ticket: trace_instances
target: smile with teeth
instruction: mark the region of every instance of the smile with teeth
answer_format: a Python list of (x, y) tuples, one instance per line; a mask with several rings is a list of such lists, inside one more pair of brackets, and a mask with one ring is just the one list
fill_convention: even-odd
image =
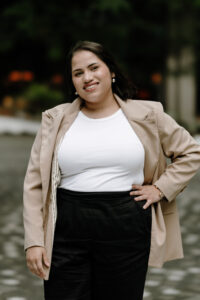
[(96, 84), (93, 84), (89, 86), (84, 87), (85, 91), (93, 91), (96, 87), (98, 83), (94, 83)]

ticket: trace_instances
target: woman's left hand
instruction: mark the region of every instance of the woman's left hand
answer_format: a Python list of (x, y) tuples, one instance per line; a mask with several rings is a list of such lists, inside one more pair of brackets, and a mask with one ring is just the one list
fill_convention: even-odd
[(160, 195), (160, 191), (153, 185), (132, 185), (132, 189), (133, 189), (130, 193), (130, 195), (137, 196), (133, 198), (135, 199), (133, 200), (137, 201), (146, 200), (146, 202), (143, 208), (146, 209), (152, 204), (157, 202), (161, 200)]

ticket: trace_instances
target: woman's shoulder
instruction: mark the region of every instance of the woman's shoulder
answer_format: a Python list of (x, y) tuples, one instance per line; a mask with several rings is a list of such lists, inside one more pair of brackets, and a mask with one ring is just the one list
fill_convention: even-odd
[(133, 111), (137, 111), (139, 115), (149, 114), (149, 113), (153, 112), (157, 114), (161, 114), (164, 112), (162, 103), (157, 101), (147, 100), (142, 100), (128, 99), (125, 103), (126, 106), (128, 110)]
[(64, 103), (53, 107), (53, 108), (48, 109), (43, 112), (43, 115), (45, 115), (49, 117), (53, 117), (58, 115), (59, 114), (64, 112), (62, 111), (66, 111), (64, 110), (71, 106), (71, 103)]
[(142, 108), (159, 110), (163, 111), (163, 106), (161, 102), (150, 100), (131, 99), (129, 99), (126, 101), (127, 105), (133, 106), (137, 106)]

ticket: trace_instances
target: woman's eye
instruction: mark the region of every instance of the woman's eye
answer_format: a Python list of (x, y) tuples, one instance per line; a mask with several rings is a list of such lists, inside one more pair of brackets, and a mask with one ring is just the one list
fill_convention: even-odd
[(95, 70), (99, 67), (97, 66), (95, 66), (91, 68), (91, 70)]
[(79, 73), (75, 73), (76, 78), (77, 77), (81, 75), (83, 73), (81, 72), (77, 72)]

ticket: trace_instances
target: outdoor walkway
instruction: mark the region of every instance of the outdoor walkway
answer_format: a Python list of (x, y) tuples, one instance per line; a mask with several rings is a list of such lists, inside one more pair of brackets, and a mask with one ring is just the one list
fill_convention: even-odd
[[(43, 294), (42, 281), (34, 276), (27, 270), (23, 248), (22, 206), (22, 185), (31, 145), (33, 141), (33, 136), (19, 136), (0, 136), (0, 198), (1, 202), (0, 215), (0, 300), (43, 300)], [(200, 300), (200, 215), (200, 171), (192, 181), (186, 190), (179, 197), (178, 201), (180, 209), (181, 227), (182, 229), (185, 255), (184, 259), (168, 263), (161, 269), (150, 268), (148, 274), (144, 296), (144, 300)]]
[(35, 134), (37, 131), (39, 127), (39, 122), (25, 119), (13, 117), (5, 116), (0, 116), (0, 134), (4, 133), (13, 134)]

